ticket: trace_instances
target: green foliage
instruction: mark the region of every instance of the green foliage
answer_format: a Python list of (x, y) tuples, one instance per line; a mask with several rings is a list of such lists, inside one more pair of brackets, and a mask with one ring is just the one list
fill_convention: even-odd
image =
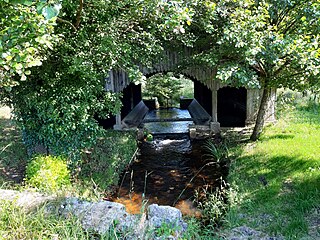
[(29, 149), (30, 154), (34, 152), (34, 147), (40, 144), (45, 146), (57, 155), (64, 154), (68, 155), (71, 160), (75, 162), (80, 159), (81, 150), (92, 147), (95, 143), (97, 138), (103, 135), (103, 129), (99, 127), (94, 117), (97, 114), (104, 118), (108, 117), (110, 112), (115, 113), (120, 107), (120, 103), (116, 95), (108, 92), (104, 92), (103, 86), (101, 81), (99, 81), (101, 85), (95, 84), (96, 79), (89, 78), (76, 82), (52, 79), (51, 81), (40, 84), (39, 82), (23, 83), (13, 89), (11, 94), (12, 98), (12, 103), (15, 107), (15, 115), (22, 125), (23, 135), (24, 141)]
[(103, 138), (99, 139), (98, 143), (90, 150), (83, 154), (82, 162), (79, 166), (81, 170), (78, 177), (82, 182), (89, 182), (93, 181), (98, 188), (103, 191), (111, 191), (111, 187), (119, 184), (120, 176), (124, 170), (129, 164), (135, 152), (137, 147), (135, 138), (134, 134), (130, 133), (121, 132), (113, 131), (109, 131), (105, 133)]
[[(44, 55), (48, 49), (53, 49), (54, 44), (58, 40), (58, 36), (54, 34), (55, 18), (59, 12), (59, 8), (57, 4), (47, 4), (46, 1), (39, 1), (37, 4), (36, 1), (7, 1), (1, 0), (0, 3), (0, 30), (0, 88), (5, 88), (9, 91), (13, 85), (17, 85), (21, 81), (25, 81), (31, 73), (30, 68), (41, 65), (45, 57)], [(17, 74), (20, 79), (13, 77)]]
[(182, 87), (180, 90), (180, 97), (187, 98), (191, 99), (194, 98), (194, 82), (186, 78), (180, 80)]
[[(7, 26), (10, 19), (16, 20), (10, 29), (16, 29), (14, 33), (20, 37), (7, 36), (8, 41), (18, 41), (13, 47), (17, 45), (20, 53), (27, 52), (26, 61), (36, 59), (37, 65), (32, 70), (32, 74), (25, 80), (25, 64), (19, 61), (18, 68), (21, 72), (14, 71), (10, 73), (11, 80), (15, 80), (20, 73), (23, 77), (20, 85), (12, 84), (0, 85), (1, 100), (14, 108), (16, 118), (21, 125), (24, 135), (24, 140), (31, 155), (37, 145), (42, 145), (52, 152), (57, 155), (66, 155), (75, 162), (79, 160), (81, 151), (91, 148), (103, 134), (94, 118), (96, 116), (107, 118), (120, 111), (121, 102), (119, 98), (121, 94), (105, 92), (104, 87), (110, 69), (122, 68), (127, 71), (132, 81), (138, 82), (142, 76), (137, 67), (137, 63), (149, 66), (163, 49), (163, 39), (170, 39), (180, 41), (183, 35), (174, 30), (188, 24), (192, 14), (191, 8), (187, 8), (184, 1), (150, 1), (146, 0), (122, 1), (72, 1), (61, 1), (61, 9), (58, 1), (20, 1), (27, 5), (6, 3), (7, 8), (1, 8), (3, 15), (8, 17), (0, 19), (3, 26)], [(5, 75), (9, 72), (2, 65), (12, 61), (12, 53), (7, 53), (1, 61), (0, 68)], [(28, 15), (33, 25), (17, 16), (17, 9)], [(35, 30), (34, 35), (25, 34), (34, 24)], [(59, 35), (59, 42), (55, 45), (49, 44)], [(12, 88), (11, 92), (2, 91), (6, 85)], [(40, 41), (38, 45), (36, 40), (44, 36), (48, 38)], [(29, 53), (28, 47), (32, 47), (33, 51)], [(51, 51), (41, 51), (45, 47)], [(54, 33), (52, 26), (55, 22)], [(23, 44), (27, 44), (24, 51)]]
[(151, 98), (157, 97), (157, 98), (159, 102), (160, 106), (164, 106), (169, 107), (168, 105), (168, 101), (171, 100), (171, 102), (179, 102), (180, 92), (182, 88), (181, 79), (184, 79), (183, 78), (182, 74), (179, 78), (175, 77), (173, 73), (169, 73), (165, 74), (157, 74), (147, 79), (146, 83), (144, 87), (143, 92), (144, 97)]
[(27, 164), (26, 171), (26, 183), (31, 186), (36, 188), (42, 191), (49, 192), (56, 192), (57, 190), (61, 190), (66, 187), (70, 185), (70, 175), (65, 158), (52, 156), (37, 156), (32, 158), (30, 162)]
[(218, 69), (217, 78), (229, 84), (240, 86), (246, 85), (250, 87), (256, 86), (260, 84), (270, 86), (299, 88), (317, 84), (317, 80), (319, 76), (319, 49), (318, 45), (319, 37), (319, 19), (320, 11), (319, 2), (315, 0), (307, 2), (301, 0), (291, 1), (264, 1), (242, 0), (240, 1), (219, 1), (213, 6), (207, 5), (206, 9), (207, 13), (206, 17), (199, 20), (208, 34), (210, 34), (217, 44), (212, 46), (210, 51), (203, 56), (204, 60)]

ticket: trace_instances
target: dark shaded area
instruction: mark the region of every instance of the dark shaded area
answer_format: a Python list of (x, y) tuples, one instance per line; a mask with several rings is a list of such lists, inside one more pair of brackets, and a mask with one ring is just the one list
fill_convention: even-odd
[(187, 109), (189, 105), (190, 105), (193, 100), (192, 98), (180, 98), (180, 109)]
[(142, 96), (141, 85), (135, 85), (134, 83), (130, 83), (123, 91), (123, 96), (121, 100), (123, 105), (121, 111), (121, 117), (122, 119), (142, 100)]
[(287, 139), (293, 139), (295, 136), (292, 134), (275, 134), (277, 135), (268, 136), (264, 136), (260, 138), (264, 140), (280, 139), (286, 140)]
[(212, 94), (211, 90), (206, 87), (205, 85), (198, 81), (194, 81), (194, 97), (205, 110), (211, 115), (212, 111)]
[(229, 87), (224, 87), (218, 90), (218, 104), (217, 109), (218, 121), (222, 127), (244, 127), (246, 119), (246, 108), (247, 90), (243, 87), (239, 88)]
[[(131, 83), (123, 90), (122, 95), (123, 93), (121, 100), (123, 107), (122, 105), (121, 113), (121, 117), (122, 119), (142, 100), (142, 96), (141, 85), (136, 85), (133, 83)], [(112, 129), (116, 122), (115, 116), (111, 116), (110, 118), (106, 119), (101, 119), (97, 117), (96, 118), (100, 126), (101, 126), (106, 129)]]
[(0, 119), (0, 186), (5, 183), (21, 183), (25, 175), (25, 170), (27, 162), (28, 157), (27, 150), (25, 146), (22, 141), (22, 134), (20, 128), (16, 126), (12, 120), (8, 119)]

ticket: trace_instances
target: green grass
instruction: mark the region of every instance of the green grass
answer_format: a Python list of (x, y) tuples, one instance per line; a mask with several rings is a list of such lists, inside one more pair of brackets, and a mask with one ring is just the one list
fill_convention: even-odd
[(303, 238), (312, 239), (308, 234), (308, 227), (314, 227), (309, 220), (309, 215), (316, 209), (320, 209), (320, 106), (303, 106), (292, 111), (286, 112), (274, 126), (267, 127), (258, 143), (250, 143), (244, 146), (238, 146), (232, 150), (239, 153), (239, 147), (243, 152), (232, 161), (229, 179), (231, 186), (238, 189), (236, 199), (226, 217), (230, 228), (242, 225), (246, 225), (262, 231), (272, 235), (281, 235), (288, 239), (299, 239)]
[(124, 239), (116, 228), (112, 227), (105, 234), (99, 234), (93, 231), (83, 229), (80, 220), (70, 215), (68, 217), (60, 216), (52, 212), (48, 212), (46, 206), (43, 206), (36, 211), (28, 212), (20, 208), (14, 206), (10, 203), (5, 201), (0, 201), (0, 240), (15, 240), (19, 239), (34, 240), (75, 240), (83, 240), (94, 239), (109, 240)]
[(21, 239), (83, 239), (89, 239), (87, 234), (82, 228), (78, 220), (72, 218), (66, 219), (59, 217), (46, 213), (45, 208), (42, 208), (35, 212), (26, 212), (20, 208), (13, 206), (12, 204), (5, 201), (0, 201), (0, 239), (12, 240)]

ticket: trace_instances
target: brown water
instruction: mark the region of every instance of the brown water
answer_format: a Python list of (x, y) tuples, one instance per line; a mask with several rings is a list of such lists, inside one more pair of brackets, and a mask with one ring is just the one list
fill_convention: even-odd
[(204, 147), (205, 141), (191, 141), (186, 134), (173, 136), (158, 136), (151, 142), (145, 142), (141, 143), (139, 153), (136, 159), (130, 167), (124, 174), (117, 193), (115, 195), (113, 200), (125, 205), (128, 212), (135, 214), (140, 212), (144, 204), (156, 203), (162, 205), (168, 205), (180, 208), (183, 213), (189, 215), (200, 216), (200, 212), (193, 205), (194, 196), (196, 191), (201, 192), (205, 189), (213, 189), (220, 186), (221, 180), (223, 173), (222, 169), (211, 163), (209, 158), (206, 154)]

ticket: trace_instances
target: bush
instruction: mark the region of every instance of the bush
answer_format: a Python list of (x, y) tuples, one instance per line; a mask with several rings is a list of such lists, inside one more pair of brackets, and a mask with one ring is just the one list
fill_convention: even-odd
[(70, 174), (67, 166), (66, 159), (62, 157), (52, 156), (36, 156), (27, 164), (26, 171), (26, 183), (33, 187), (46, 192), (55, 192), (62, 189), (64, 187), (70, 185)]

